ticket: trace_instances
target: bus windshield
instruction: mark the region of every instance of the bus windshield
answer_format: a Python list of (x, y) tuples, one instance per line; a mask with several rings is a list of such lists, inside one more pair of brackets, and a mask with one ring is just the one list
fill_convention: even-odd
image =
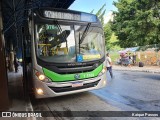
[[(91, 61), (99, 59), (103, 57), (104, 57), (104, 52), (105, 50), (104, 45), (104, 41), (102, 29), (98, 27), (89, 26), (76, 24), (65, 24), (65, 22), (60, 23), (56, 22), (51, 23), (53, 24), (48, 24), (40, 23), (35, 25), (36, 36), (35, 41), (35, 45), (37, 57), (42, 60), (46, 62), (61, 63), (80, 62)], [(86, 29), (87, 26), (87, 31)]]

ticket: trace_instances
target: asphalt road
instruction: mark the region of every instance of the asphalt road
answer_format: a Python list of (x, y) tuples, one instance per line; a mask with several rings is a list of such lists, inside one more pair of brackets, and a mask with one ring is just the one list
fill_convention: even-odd
[[(72, 111), (160, 111), (160, 74), (156, 74), (143, 72), (119, 71), (113, 71), (114, 73), (115, 78), (114, 79), (110, 79), (109, 73), (107, 73), (108, 80), (107, 81), (108, 83), (106, 87), (102, 89), (81, 93), (53, 98), (41, 99), (38, 100), (32, 99), (31, 100), (33, 107), (34, 111), (52, 111), (50, 114), (54, 117), (46, 118), (44, 119), (68, 120), (115, 120), (119, 119), (128, 120), (146, 120), (150, 119), (151, 120), (160, 119), (160, 118), (148, 117), (114, 117), (92, 117), (92, 114), (89, 115), (89, 117), (75, 117), (71, 117), (72, 115)], [(68, 111), (66, 112), (70, 114), (69, 115), (68, 117), (63, 117), (60, 115), (65, 114), (57, 111)]]

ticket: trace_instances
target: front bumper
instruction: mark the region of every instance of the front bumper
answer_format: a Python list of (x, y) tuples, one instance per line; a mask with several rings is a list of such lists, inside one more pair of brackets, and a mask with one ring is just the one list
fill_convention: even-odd
[[(104, 74), (98, 77), (94, 78), (80, 80), (64, 82), (57, 82), (45, 83), (41, 81), (36, 79), (37, 78), (34, 78), (35, 96), (37, 98), (42, 98), (53, 97), (66, 95), (71, 94), (87, 91), (95, 89), (98, 89), (103, 87), (106, 86), (106, 73), (104, 73)], [(83, 84), (83, 86), (73, 87), (72, 88), (72, 84), (75, 82), (82, 82)], [(37, 89), (41, 89), (43, 90), (43, 94), (39, 95), (36, 91)]]

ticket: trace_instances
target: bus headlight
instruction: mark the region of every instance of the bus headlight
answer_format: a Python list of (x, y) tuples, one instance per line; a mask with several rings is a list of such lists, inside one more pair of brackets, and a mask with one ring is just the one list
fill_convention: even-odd
[(99, 76), (103, 75), (106, 71), (106, 67), (105, 66), (99, 74)]
[(40, 71), (35, 71), (35, 74), (39, 80), (43, 81), (45, 79), (45, 75), (39, 72)]
[(38, 71), (35, 71), (35, 75), (37, 76), (38, 80), (42, 81), (43, 82), (44, 82), (48, 83), (53, 82), (45, 76), (45, 75)]
[(53, 82), (51, 80), (45, 77), (46, 78), (42, 81), (48, 83), (49, 83)]
[(103, 83), (103, 85), (106, 85), (106, 80), (104, 80)]
[(39, 80), (43, 81), (45, 78), (46, 77), (42, 74), (41, 73), (38, 77)]
[(42, 95), (43, 95), (43, 90), (41, 88), (37, 88), (39, 89), (36, 89), (37, 94)]
[(104, 73), (106, 72), (106, 68), (103, 68), (101, 72)]

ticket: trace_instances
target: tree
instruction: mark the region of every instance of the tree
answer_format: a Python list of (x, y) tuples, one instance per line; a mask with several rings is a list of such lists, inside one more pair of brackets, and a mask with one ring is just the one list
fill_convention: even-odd
[(108, 22), (108, 23), (104, 25), (104, 34), (105, 38), (106, 50), (109, 51), (120, 50), (121, 49), (119, 45), (116, 43), (120, 40), (118, 40), (116, 35), (115, 34), (112, 30), (111, 27), (112, 23), (110, 22)]
[[(96, 14), (102, 24), (103, 27), (104, 23), (104, 16), (106, 9), (103, 8), (107, 5), (105, 3), (98, 11)], [(93, 10), (89, 13), (93, 13), (94, 9)]]
[(160, 10), (159, 12), (160, 6), (160, 1), (158, 0), (119, 0), (118, 2), (114, 2), (114, 5), (117, 7), (118, 11), (114, 11), (114, 21), (112, 25), (112, 29), (118, 37), (119, 41), (118, 44), (122, 47), (129, 47), (146, 45), (151, 44), (158, 44), (160, 41)]
[(105, 39), (106, 49), (109, 50), (110, 50), (111, 46), (112, 46), (111, 43), (110, 39), (112, 34), (111, 25), (112, 24), (108, 23), (104, 25), (104, 33)]
[[(96, 14), (101, 22), (103, 26), (105, 39), (106, 49), (107, 50), (112, 50), (121, 48), (117, 45), (116, 44), (118, 40), (117, 39), (117, 38), (111, 29), (111, 22), (109, 22), (106, 24), (104, 24), (104, 15), (106, 10), (103, 8), (107, 5), (105, 3), (98, 11)], [(89, 13), (93, 13), (94, 10), (93, 10)]]

